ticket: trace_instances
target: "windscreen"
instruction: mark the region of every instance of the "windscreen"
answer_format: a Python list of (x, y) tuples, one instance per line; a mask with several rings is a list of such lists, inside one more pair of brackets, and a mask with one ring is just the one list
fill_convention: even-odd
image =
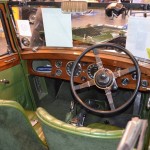
[[(119, 44), (124, 47), (125, 47), (135, 55), (135, 56), (140, 57), (149, 58), (149, 45), (146, 44), (144, 51), (145, 53), (144, 55), (140, 55), (143, 51), (142, 48), (141, 52), (137, 53), (136, 47), (141, 48), (142, 44), (138, 45), (137, 40), (143, 39), (143, 45), (145, 42), (145, 31), (143, 34), (144, 38), (136, 38), (132, 36), (132, 40), (131, 37), (128, 33), (128, 29), (130, 29), (136, 33), (136, 26), (133, 30), (129, 22), (131, 17), (137, 17), (140, 13), (140, 18), (142, 18), (149, 15), (149, 12), (139, 10), (135, 11), (136, 10), (130, 10), (120, 3), (114, 3), (109, 5), (106, 7), (102, 7), (98, 8), (96, 7), (88, 9), (83, 12), (64, 12), (59, 8), (51, 7), (43, 5), (23, 6), (19, 7), (12, 7), (15, 20), (15, 22), (21, 45), (23, 49), (30, 48), (43, 48), (48, 47), (46, 48), (55, 47), (70, 47), (87, 46), (95, 44), (103, 43), (108, 42)], [(136, 41), (134, 50), (131, 48)], [(147, 36), (147, 43), (150, 43), (148, 40), (149, 37)], [(148, 30), (146, 35), (150, 35)], [(97, 1), (94, 3), (98, 3)], [(136, 55), (139, 54), (139, 56)]]
[(126, 31), (124, 29), (124, 25), (126, 25), (128, 16), (122, 18), (122, 15), (113, 18), (106, 16), (105, 12), (105, 8), (95, 9), (88, 9), (84, 12), (80, 12), (66, 13), (62, 12), (61, 8), (56, 8), (41, 6), (28, 7), (22, 6), (24, 7), (17, 7), (13, 8), (15, 23), (19, 34), (19, 38), (21, 43), (22, 48), (45, 47), (71, 47), (85, 45), (101, 43), (114, 40), (120, 38), (120, 43), (121, 43)]

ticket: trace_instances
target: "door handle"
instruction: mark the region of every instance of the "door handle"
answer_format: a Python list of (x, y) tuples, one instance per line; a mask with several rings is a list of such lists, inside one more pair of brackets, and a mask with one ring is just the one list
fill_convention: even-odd
[(7, 84), (11, 83), (8, 81), (10, 80), (3, 79), (2, 80), (1, 78), (0, 83)]

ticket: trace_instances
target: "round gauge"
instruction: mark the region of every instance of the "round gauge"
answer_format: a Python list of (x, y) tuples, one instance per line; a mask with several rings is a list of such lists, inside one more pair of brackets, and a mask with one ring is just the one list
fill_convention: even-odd
[(56, 76), (60, 76), (62, 74), (62, 70), (58, 69), (56, 71)]
[(62, 61), (58, 60), (55, 62), (55, 66), (58, 68), (60, 68), (62, 65)]
[(97, 64), (92, 64), (88, 66), (87, 71), (89, 78), (93, 79), (94, 78), (94, 74), (98, 71), (98, 67)]
[[(66, 66), (66, 71), (69, 76), (71, 76), (71, 74), (74, 63), (75, 62), (71, 61), (67, 63)], [(82, 64), (78, 63), (75, 70), (74, 75), (75, 76), (79, 76), (80, 75), (82, 70), (81, 65)]]

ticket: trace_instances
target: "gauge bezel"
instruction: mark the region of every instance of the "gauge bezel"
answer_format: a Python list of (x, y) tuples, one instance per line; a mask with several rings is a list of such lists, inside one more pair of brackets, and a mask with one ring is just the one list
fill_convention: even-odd
[(56, 60), (55, 63), (56, 68), (61, 68), (63, 63), (62, 62), (61, 60)]
[[(71, 64), (73, 68), (73, 65), (74, 61), (69, 61), (66, 65), (66, 72), (70, 77), (71, 75), (72, 70), (70, 68)], [(78, 63), (78, 68), (79, 66), (77, 73), (73, 76), (77, 77), (81, 74), (82, 70), (82, 67), (80, 63)], [(80, 69), (79, 70), (79, 68), (80, 68)]]
[[(90, 79), (94, 79), (94, 75), (93, 75), (90, 73), (91, 69), (95, 67), (96, 66), (97, 67), (97, 71), (98, 71), (98, 67), (97, 64), (94, 63), (90, 64), (87, 68), (87, 74)], [(95, 71), (95, 73), (96, 73), (96, 72)]]
[(62, 70), (61, 69), (57, 69), (56, 72), (56, 76), (61, 76), (62, 74)]

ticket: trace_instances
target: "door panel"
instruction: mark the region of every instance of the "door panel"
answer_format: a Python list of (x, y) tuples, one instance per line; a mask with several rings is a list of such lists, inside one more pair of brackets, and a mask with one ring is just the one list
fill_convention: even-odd
[[(33, 103), (31, 94), (29, 90), (30, 89), (27, 83), (26, 76), (24, 75), (24, 71), (20, 59), (19, 55), (17, 52), (16, 47), (17, 49), (17, 44), (13, 42), (15, 41), (12, 37), (12, 31), (10, 31), (11, 22), (10, 21), (8, 25), (9, 18), (5, 16), (8, 12), (8, 11), (7, 4), (3, 3), (3, 4), (0, 3), (0, 49), (0, 99), (9, 100), (13, 100), (19, 102), (24, 108), (29, 109), (33, 109)], [(4, 10), (6, 10), (7, 8), (7, 11)]]
[(5, 80), (9, 82), (10, 83), (5, 83), (1, 82), (0, 85), (0, 91), (1, 91), (0, 95), (0, 99), (6, 99), (18, 101), (23, 107), (28, 109), (32, 109), (32, 104), (30, 100), (30, 97), (26, 83), (26, 79), (25, 78), (22, 69), (22, 67), (19, 63), (19, 65), (12, 67), (8, 69), (4, 70), (0, 72), (0, 80), (3, 81)]

